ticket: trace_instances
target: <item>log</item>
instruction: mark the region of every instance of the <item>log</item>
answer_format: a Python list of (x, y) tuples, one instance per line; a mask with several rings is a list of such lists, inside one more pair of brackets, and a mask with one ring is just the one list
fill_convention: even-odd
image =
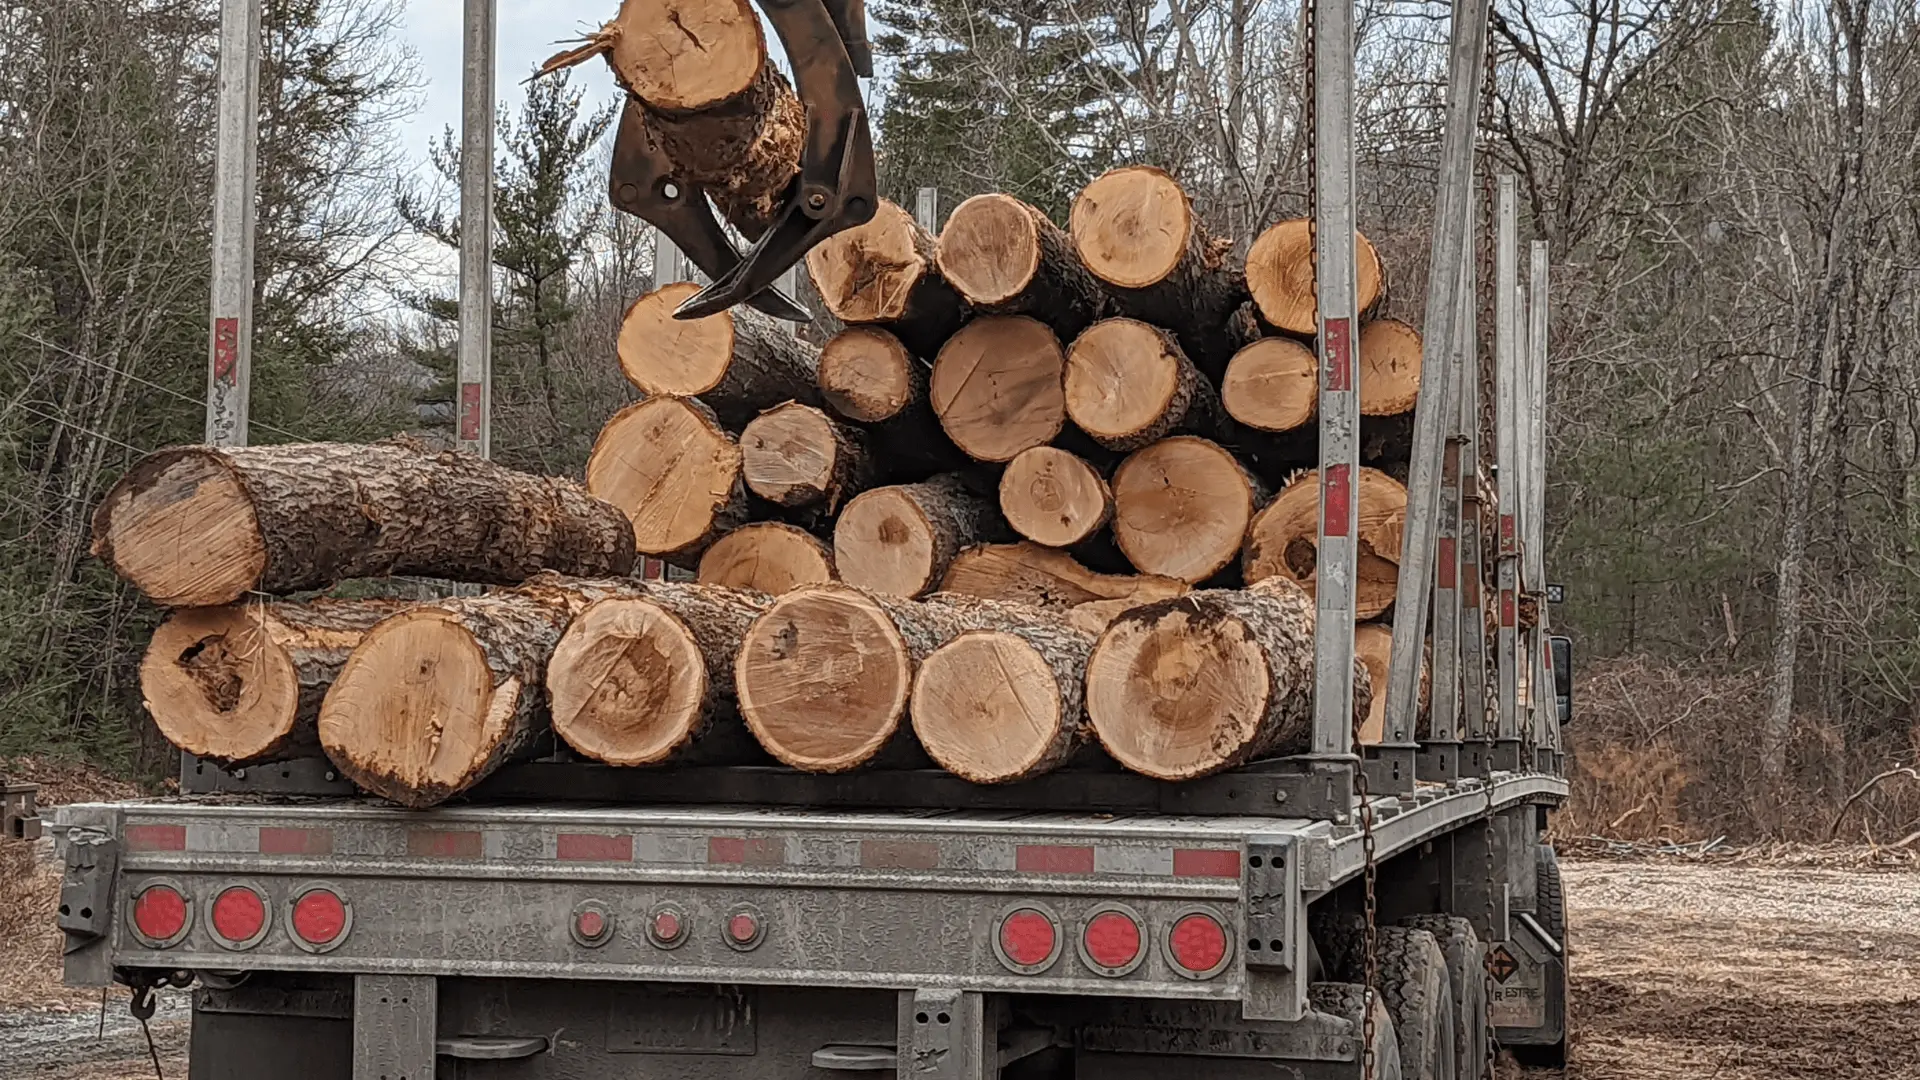
[(818, 506), (827, 514), (835, 513), (843, 502), (872, 485), (878, 470), (863, 431), (834, 419), (813, 406), (790, 402), (766, 411), (749, 423), (740, 435), (744, 481), (751, 492), (787, 509)]
[(843, 580), (855, 587), (894, 596), (913, 597), (935, 589), (960, 551), (970, 545), (998, 537), (1004, 526), (991, 504), (968, 489), (959, 475), (947, 474), (921, 483), (874, 488), (853, 499), (841, 514), (834, 530), (834, 558)]
[(163, 736), (178, 748), (233, 769), (317, 755), (321, 748), (315, 727), (321, 701), (349, 655), (373, 625), (405, 608), (402, 600), (372, 599), (351, 601), (323, 600), (307, 603), (253, 601), (216, 607), (176, 609), (156, 628), (140, 668), (142, 701)]
[[(1125, 768), (1170, 782), (1204, 777), (1262, 757), (1305, 752), (1311, 745), (1314, 682), (1313, 603), (1303, 591), (1284, 582), (1265, 582), (1243, 590), (1204, 590), (1135, 608), (1119, 616), (1098, 639), (1087, 666), (1087, 708), (1101, 746)], [(1355, 715), (1370, 709), (1372, 688), (1364, 665), (1355, 660)]]
[(950, 773), (977, 784), (1006, 783), (1038, 777), (1068, 762), (1091, 735), (1084, 711), (1085, 668), (1094, 638), (1054, 616), (1014, 604), (999, 604), (1001, 625), (964, 632), (936, 649), (919, 664), (911, 693), (911, 722), (916, 737), (931, 758)]
[(1131, 318), (1110, 318), (1093, 324), (1074, 341), (1067, 355), (1064, 390), (1067, 414), (1079, 428), (1103, 446), (1116, 450), (1135, 450), (1179, 431), (1213, 437), (1221, 436), (1222, 406), (1213, 386), (1188, 358), (1170, 332)]
[(699, 397), (731, 429), (737, 429), (761, 411), (791, 400), (815, 405), (821, 401), (817, 384), (818, 350), (795, 336), (785, 325), (745, 305), (699, 319), (681, 320), (672, 317), (673, 310), (701, 289), (696, 283), (683, 282), (666, 285), (640, 297), (628, 308), (619, 332), (617, 351), (622, 369), (629, 381), (647, 396)]
[[(1242, 569), (1249, 583), (1277, 577), (1299, 584), (1311, 597), (1316, 587), (1319, 493), (1317, 470), (1307, 470), (1295, 476), (1253, 522), (1248, 531)], [(1355, 614), (1360, 621), (1379, 617), (1394, 601), (1407, 496), (1405, 486), (1377, 469), (1360, 469)]]
[(1009, 463), (999, 482), (999, 510), (1016, 533), (1038, 543), (1053, 547), (1071, 547), (1097, 535), (1112, 516), (1112, 492), (1098, 471), (1085, 460), (1065, 450), (1049, 445), (1026, 449)]
[(479, 597), (457, 597), (415, 606), (372, 627), (346, 662), (320, 707), (317, 727), (323, 748), (342, 773), (362, 789), (412, 809), (436, 805), (474, 785), (503, 765), (535, 753), (548, 723), (543, 685), (547, 663), (569, 619), (569, 607), (537, 596), (498, 593)]
[(753, 741), (735, 719), (733, 665), (748, 627), (773, 601), (763, 594), (713, 585), (663, 582), (637, 586), (594, 600), (574, 618), (554, 649), (546, 671), (554, 732), (580, 754), (609, 764), (627, 766), (652, 765), (672, 760), (684, 763), (739, 763), (757, 756)]
[[(1372, 686), (1377, 688), (1359, 731), (1359, 742), (1365, 745), (1377, 745), (1384, 741), (1386, 709), (1386, 687), (1391, 651), (1392, 626), (1388, 623), (1366, 622), (1355, 626), (1355, 655), (1368, 669)], [(1414, 736), (1418, 739), (1427, 739), (1430, 722), (1430, 672), (1423, 656)]]
[(1301, 429), (1316, 417), (1318, 392), (1318, 360), (1312, 348), (1285, 337), (1267, 337), (1257, 341), (1236, 353), (1228, 364), (1219, 391), (1225, 411), (1237, 422), (1260, 431), (1279, 433)]
[(832, 337), (822, 349), (817, 374), (819, 390), (827, 405), (850, 421), (875, 425), (919, 410), (931, 418), (927, 400), (929, 371), (896, 335), (879, 327), (851, 326)]
[(1070, 237), (1036, 208), (1010, 195), (993, 193), (970, 197), (953, 210), (939, 238), (936, 261), (944, 278), (972, 307), (989, 313), (1030, 315), (1047, 322), (1062, 339), (1071, 340), (1100, 315), (1105, 298), (1099, 284), (1081, 261)]
[(770, 595), (780, 595), (802, 585), (832, 581), (837, 578), (831, 549), (822, 540), (796, 526), (781, 522), (761, 522), (744, 525), (720, 538), (701, 556), (696, 577), (700, 583), (751, 590)]
[[(1246, 281), (1260, 317), (1270, 325), (1286, 333), (1310, 337), (1318, 333), (1317, 297), (1311, 220), (1302, 218), (1280, 222), (1263, 232), (1249, 248), (1246, 265)], [(1356, 231), (1357, 312), (1363, 319), (1375, 309), (1385, 296), (1384, 269), (1372, 244)]]
[(1135, 166), (1111, 170), (1083, 189), (1073, 204), (1068, 227), (1083, 264), (1102, 283), (1114, 309), (1125, 316), (1173, 329), (1191, 360), (1216, 378), (1230, 357), (1257, 335), (1257, 330), (1234, 315), (1249, 298), (1244, 269), (1231, 258), (1231, 242), (1209, 238), (1185, 191), (1171, 175), (1155, 167)]
[(936, 262), (937, 241), (903, 207), (882, 198), (871, 221), (833, 235), (813, 247), (807, 254), (808, 270), (827, 310), (846, 324), (872, 326), (895, 335), (918, 356), (930, 355), (966, 321), (967, 305), (941, 275)]
[(468, 454), (430, 452), (404, 439), (371, 445), (315, 443), (243, 448), (177, 447), (156, 451), (135, 464), (107, 493), (93, 515), (93, 553), (157, 604), (205, 608), (234, 602), (249, 592), (278, 593), (322, 589), (351, 578), (416, 575), (495, 584), (516, 583), (546, 568), (584, 575), (627, 574), (634, 562), (633, 533), (616, 509), (595, 499), (572, 480), (521, 474)]
[(1422, 340), (1418, 330), (1398, 319), (1378, 318), (1362, 326), (1358, 341), (1359, 357), (1358, 390), (1360, 411), (1363, 416), (1386, 417), (1410, 413), (1418, 399), (1422, 358)]
[(632, 522), (637, 551), (690, 569), (712, 542), (747, 520), (748, 508), (741, 448), (722, 428), (717, 417), (698, 400), (656, 396), (621, 409), (602, 430), (587, 462), (586, 477), (590, 492), (625, 511)]
[(1267, 489), (1222, 446), (1195, 436), (1174, 436), (1135, 452), (1122, 462), (1111, 480), (1115, 503), (1112, 531), (1117, 544), (1133, 565), (1141, 571), (1193, 583), (1204, 581), (1231, 565), (1240, 548), (1250, 522), (1267, 497)]
[(1088, 569), (1064, 552), (1029, 542), (1010, 544), (989, 544), (970, 548), (955, 558), (940, 586), (942, 592), (1009, 601), (1045, 608), (1067, 608), (1095, 601), (1121, 599), (1144, 602), (1185, 594), (1188, 584), (1171, 578), (1144, 575), (1101, 574)]
[(1022, 316), (991, 316), (975, 319), (948, 340), (935, 360), (930, 381), (930, 401), (943, 429), (955, 445), (974, 459), (989, 462), (1006, 462), (1024, 450), (1051, 442), (1061, 432), (1067, 415), (1063, 382), (1065, 358), (1058, 339), (1044, 323)]

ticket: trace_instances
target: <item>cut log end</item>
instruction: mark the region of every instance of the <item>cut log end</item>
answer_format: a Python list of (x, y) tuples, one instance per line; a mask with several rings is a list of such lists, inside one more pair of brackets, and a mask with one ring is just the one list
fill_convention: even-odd
[[(1242, 568), (1249, 584), (1276, 577), (1294, 582), (1312, 596), (1317, 584), (1317, 552), (1319, 487), (1317, 471), (1308, 470), (1295, 477), (1254, 520), (1248, 530)], [(1378, 470), (1363, 467), (1360, 474), (1359, 491), (1355, 618), (1363, 620), (1378, 617), (1394, 602), (1406, 507), (1406, 487)]]
[(641, 598), (609, 598), (590, 604), (572, 623), (556, 647), (548, 666), (547, 684), (555, 733), (583, 755), (611, 764), (633, 766), (663, 762), (692, 738), (704, 718), (703, 707), (708, 688), (706, 664), (693, 634), (677, 616), (656, 604)]
[(783, 594), (803, 585), (829, 582), (836, 578), (831, 550), (818, 538), (796, 526), (780, 522), (761, 522), (744, 526), (720, 538), (700, 558), (697, 577), (701, 583), (735, 587), (773, 595)]
[(1098, 739), (1111, 756), (1130, 770), (1163, 780), (1185, 780), (1215, 772), (1256, 736), (1269, 706), (1271, 679), (1267, 660), (1253, 636), (1232, 620), (1203, 617), (1175, 602), (1120, 616), (1096, 644), (1087, 667), (1087, 707)]
[(963, 297), (976, 304), (989, 305), (1008, 302), (1023, 293), (1033, 281), (1043, 258), (1039, 225), (1029, 207), (1013, 196), (993, 193), (971, 197), (953, 210), (940, 236), (937, 263), (944, 277)]
[(832, 314), (848, 323), (888, 322), (907, 317), (914, 291), (931, 269), (920, 239), (922, 232), (912, 215), (895, 203), (882, 199), (870, 221), (830, 236), (807, 252), (807, 268), (825, 305)]
[(994, 316), (975, 319), (953, 336), (941, 349), (931, 376), (930, 393), (932, 406), (949, 438), (963, 451), (979, 461), (1007, 462), (1024, 450), (1051, 442), (1064, 426), (1066, 413), (1063, 377), (1065, 358), (1058, 340), (1045, 324), (1023, 316)]
[(156, 629), (140, 669), (141, 687), (146, 706), (162, 734), (175, 746), (199, 756), (224, 762), (253, 761), (293, 732), (300, 695), (299, 675), (286, 649), (271, 639), (261, 604), (184, 609), (174, 612)]
[(149, 455), (110, 494), (94, 516), (95, 553), (157, 604), (185, 607), (212, 606), (232, 603), (254, 587), (267, 565), (267, 547), (252, 503), (235, 470), (215, 451), (187, 448)]
[(843, 416), (860, 423), (879, 423), (902, 413), (915, 399), (918, 382), (913, 367), (918, 363), (894, 334), (880, 328), (853, 326), (833, 337), (822, 349), (818, 371), (819, 387), (827, 403)]
[[(1303, 218), (1281, 222), (1264, 231), (1252, 244), (1247, 255), (1246, 274), (1248, 286), (1262, 318), (1284, 332), (1311, 336), (1318, 332), (1317, 298), (1311, 221)], [(1365, 237), (1355, 232), (1358, 287), (1356, 311), (1364, 314), (1378, 303), (1383, 289), (1382, 265), (1374, 248)]]
[(695, 396), (713, 389), (723, 381), (733, 356), (734, 330), (730, 312), (691, 320), (674, 319), (673, 314), (680, 304), (697, 293), (701, 286), (689, 282), (671, 283), (640, 297), (627, 310), (618, 336), (617, 351), (623, 372), (636, 387), (650, 395)]
[(1077, 249), (1088, 270), (1110, 284), (1125, 288), (1147, 288), (1168, 278), (1188, 253), (1194, 218), (1189, 199), (1174, 178), (1157, 167), (1132, 167), (1109, 171), (1084, 188), (1073, 204), (1069, 225)]
[(1067, 714), (1055, 673), (1036, 647), (1012, 632), (983, 630), (967, 632), (935, 650), (920, 666), (911, 692), (913, 728), (927, 754), (949, 772), (975, 783), (1001, 783), (1026, 777), (1047, 759), (1059, 740), (1061, 727), (1074, 721)]
[(829, 514), (870, 482), (872, 471), (863, 435), (808, 404), (786, 403), (759, 415), (742, 432), (743, 478), (750, 491), (780, 506), (801, 507), (822, 504)]
[(1105, 481), (1091, 465), (1076, 455), (1053, 446), (1029, 448), (1014, 458), (1002, 475), (999, 487), (1000, 510), (1015, 531), (1033, 541), (1053, 547), (1068, 547), (1094, 536), (1109, 520), (1112, 510), (1112, 494)]
[(1360, 413), (1369, 416), (1391, 416), (1409, 412), (1418, 401), (1422, 360), (1422, 338), (1413, 327), (1397, 319), (1384, 318), (1371, 321), (1363, 327), (1359, 336), (1359, 359), (1358, 388)]
[(766, 60), (766, 48), (756, 10), (745, 0), (623, 0), (618, 15), (598, 34), (616, 76), (626, 88), (654, 108), (670, 112), (691, 112), (727, 101), (751, 87)]
[(1120, 549), (1138, 570), (1194, 583), (1202, 582), (1230, 564), (1238, 552), (1262, 495), (1253, 479), (1227, 450), (1207, 440), (1191, 436), (1178, 436), (1160, 441), (1129, 456), (1116, 470), (1112, 484), (1115, 502), (1113, 534)]
[(653, 397), (622, 410), (602, 429), (585, 470), (589, 492), (626, 512), (633, 524), (637, 551), (670, 559), (697, 556), (711, 540), (743, 519), (745, 508), (741, 449), (697, 403), (669, 397)]
[(1220, 389), (1223, 406), (1234, 419), (1254, 429), (1271, 432), (1286, 432), (1300, 427), (1314, 418), (1317, 410), (1317, 359), (1312, 349), (1288, 338), (1272, 337), (1259, 339), (1236, 353), (1227, 367)]
[(763, 747), (781, 762), (809, 772), (840, 772), (860, 766), (877, 753), (897, 731), (910, 695), (913, 668), (907, 646), (883, 607), (854, 589), (815, 586), (793, 591), (780, 598), (749, 628), (736, 665), (736, 689), (742, 716)]
[(981, 533), (995, 524), (990, 510), (954, 476), (945, 476), (925, 483), (874, 488), (855, 498), (840, 515), (834, 532), (834, 558), (844, 580), (857, 587), (899, 597), (915, 597), (935, 588), (959, 551), (982, 538)]
[(1164, 419), (1176, 405), (1176, 398), (1192, 392), (1192, 385), (1183, 385), (1183, 378), (1195, 377), (1171, 336), (1146, 323), (1126, 318), (1111, 318), (1094, 324), (1074, 340), (1067, 357), (1064, 389), (1068, 414), (1075, 424), (1103, 445), (1124, 447), (1149, 431), (1164, 434)]

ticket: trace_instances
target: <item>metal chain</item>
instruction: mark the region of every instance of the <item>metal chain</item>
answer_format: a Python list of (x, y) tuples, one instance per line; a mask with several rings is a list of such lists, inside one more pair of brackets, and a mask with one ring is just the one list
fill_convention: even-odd
[[(1374, 1044), (1375, 1034), (1372, 1006), (1373, 996), (1378, 993), (1376, 859), (1373, 812), (1370, 803), (1363, 760), (1356, 762), (1354, 780), (1362, 838), (1365, 963), (1363, 1029), (1363, 1080), (1375, 1080), (1376, 1068)], [(1355, 756), (1361, 755), (1361, 726), (1364, 718), (1356, 715), (1352, 729)]]
[[(1481, 217), (1480, 282), (1484, 283), (1481, 326), (1486, 346), (1480, 349), (1476, 375), (1480, 382), (1480, 414), (1473, 419), (1483, 436), (1477, 440), (1483, 456), (1494, 447), (1489, 412), (1496, 399), (1492, 378), (1491, 349), (1495, 308), (1493, 263), (1496, 245), (1497, 191), (1492, 152), (1484, 140), (1491, 140), (1495, 117), (1494, 100), (1497, 87), (1497, 45), (1490, 27), (1486, 41), (1479, 127), (1484, 207)], [(1483, 950), (1485, 1068), (1486, 1080), (1494, 1080), (1497, 1072), (1497, 1031), (1492, 1015), (1495, 991), (1492, 953), (1495, 942), (1489, 939)], [(1492, 783), (1485, 782), (1485, 919), (1491, 939), (1496, 934), (1494, 838), (1496, 819)], [(1498, 681), (1487, 667), (1482, 666), (1484, 714), (1481, 718), (1484, 760), (1491, 762), (1494, 750), (1498, 708)], [(1493, 593), (1485, 588), (1484, 573), (1491, 564), (1484, 557), (1484, 546), (1480, 554), (1482, 605)], [(1484, 605), (1474, 628), (1486, 639)], [(1495, 0), (1486, 0), (1490, 22)], [(1481, 462), (1475, 463), (1477, 485)], [(1486, 520), (1483, 514), (1481, 526), (1485, 537)]]

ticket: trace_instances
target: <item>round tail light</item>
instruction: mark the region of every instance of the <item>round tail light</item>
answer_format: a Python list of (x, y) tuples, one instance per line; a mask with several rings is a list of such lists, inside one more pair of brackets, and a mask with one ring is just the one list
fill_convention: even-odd
[(1198, 979), (1210, 978), (1222, 971), (1230, 957), (1228, 932), (1222, 922), (1208, 912), (1194, 911), (1185, 914), (1176, 919), (1169, 931), (1167, 939), (1168, 956), (1175, 970), (1186, 977)]
[(225, 888), (214, 899), (209, 912), (209, 923), (217, 941), (228, 948), (243, 949), (257, 945), (266, 934), (268, 917), (265, 899), (260, 893), (249, 887), (236, 885)]
[(135, 894), (130, 914), (133, 928), (144, 943), (152, 947), (165, 948), (176, 944), (185, 936), (189, 923), (190, 903), (181, 891), (169, 884), (151, 884)]
[(351, 925), (351, 908), (339, 894), (326, 887), (313, 887), (300, 894), (293, 903), (290, 921), (295, 942), (308, 951), (327, 951), (337, 946), (346, 937)]
[(1009, 969), (1024, 974), (1038, 974), (1052, 965), (1061, 949), (1057, 924), (1050, 914), (1033, 907), (1020, 907), (1007, 912), (1002, 918), (996, 930), (994, 942), (996, 954)]
[(764, 931), (762, 919), (757, 911), (743, 904), (729, 913), (724, 924), (725, 939), (728, 945), (738, 950), (751, 950), (761, 943)]
[(1139, 918), (1128, 910), (1113, 905), (1098, 911), (1086, 921), (1081, 938), (1082, 958), (1088, 966), (1100, 974), (1111, 977), (1123, 976), (1134, 970), (1144, 958), (1143, 934)]
[(688, 935), (688, 919), (680, 907), (670, 904), (662, 904), (655, 907), (650, 914), (647, 926), (648, 935), (653, 944), (664, 949), (674, 949), (684, 943)]

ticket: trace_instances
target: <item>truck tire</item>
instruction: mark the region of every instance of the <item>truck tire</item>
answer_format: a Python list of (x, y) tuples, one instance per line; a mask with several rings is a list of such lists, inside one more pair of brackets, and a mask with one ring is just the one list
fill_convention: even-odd
[(1424, 930), (1389, 925), (1376, 930), (1379, 988), (1393, 1021), (1399, 1045), (1401, 1069), (1404, 1080), (1456, 1080), (1455, 1012), (1446, 958), (1433, 934)]
[(1322, 970), (1316, 977), (1325, 982), (1360, 983), (1364, 981), (1365, 922), (1362, 914), (1345, 911), (1313, 910), (1309, 918), (1309, 935), (1319, 955)]
[(1419, 915), (1401, 920), (1400, 925), (1429, 932), (1434, 935), (1446, 960), (1455, 1013), (1456, 1080), (1492, 1080), (1487, 1075), (1489, 1024), (1485, 951), (1470, 920), (1455, 916), (1438, 915)]
[[(1343, 982), (1316, 982), (1309, 985), (1309, 1005), (1315, 1011), (1343, 1018), (1353, 1024), (1357, 1034), (1363, 1030), (1363, 1011), (1368, 1007), (1369, 997), (1360, 984)], [(1374, 1056), (1374, 1080), (1411, 1080), (1403, 1073), (1396, 1032), (1392, 1019), (1379, 995), (1373, 995), (1371, 1001), (1374, 1018), (1373, 1046)]]
[(1562, 957), (1548, 962), (1545, 993), (1546, 1019), (1545, 1030), (1558, 1032), (1558, 1038), (1553, 1042), (1516, 1043), (1508, 1047), (1520, 1064), (1537, 1067), (1560, 1068), (1566, 1065), (1568, 1040), (1568, 960), (1570, 949), (1562, 878), (1555, 851), (1549, 843), (1536, 846), (1536, 919), (1562, 946)]

